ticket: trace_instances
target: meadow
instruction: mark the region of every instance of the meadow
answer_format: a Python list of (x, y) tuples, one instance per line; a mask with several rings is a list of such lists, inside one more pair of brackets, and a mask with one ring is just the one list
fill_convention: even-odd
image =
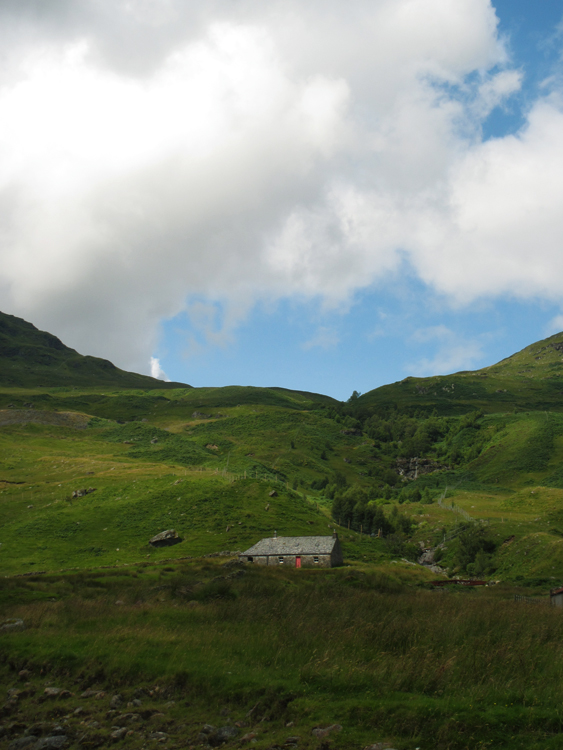
[[(236, 744), (250, 732), (257, 748), (282, 747), (291, 736), (299, 747), (363, 748), (377, 742), (404, 749), (553, 748), (563, 747), (563, 620), (561, 612), (540, 604), (513, 602), (513, 587), (444, 592), (431, 589), (427, 572), (405, 564), (355, 565), (326, 571), (263, 569), (238, 563), (236, 558), (218, 557), (156, 565), (151, 562), (124, 569), (2, 579), (0, 586), (4, 613), (24, 619), (26, 631), (0, 635), (0, 670), (5, 687), (24, 691), (16, 703), (4, 706), (4, 728), (61, 725), (73, 747), (107, 746), (116, 727), (128, 727), (127, 747), (150, 747), (150, 734), (164, 732), (166, 747), (197, 746), (203, 725), (234, 726), (238, 731)], [(70, 691), (55, 700), (45, 700), (43, 693), (51, 685)], [(312, 729), (336, 725), (342, 727), (319, 741)], [(119, 711), (109, 703), (115, 694), (124, 698)], [(85, 690), (103, 696), (81, 698)]]
[[(228, 743), (266, 748), (365, 748), (377, 743), (398, 749), (562, 748), (562, 614), (549, 606), (549, 589), (563, 584), (563, 418), (558, 397), (558, 350), (549, 339), (482, 373), (462, 373), (443, 379), (411, 379), (341, 403), (322, 395), (271, 388), (125, 388), (103, 383), (0, 389), (0, 602), (3, 620), (22, 618), (26, 630), (0, 633), (0, 675), (9, 692), (0, 723), (0, 737), (8, 744), (57, 730), (70, 748), (104, 747), (120, 741), (132, 748), (206, 746), (211, 739), (200, 731), (205, 724), (234, 727)], [(336, 570), (262, 569), (238, 563), (237, 554), (265, 536), (329, 535), (338, 529), (346, 565)], [(432, 579), (484, 578), (487, 587), (435, 589)], [(176, 529), (182, 541), (171, 547), (153, 548), (148, 539), (169, 527)], [(422, 550), (431, 548), (440, 567), (433, 572), (416, 562)], [(51, 698), (43, 692), (53, 686), (62, 690)]]

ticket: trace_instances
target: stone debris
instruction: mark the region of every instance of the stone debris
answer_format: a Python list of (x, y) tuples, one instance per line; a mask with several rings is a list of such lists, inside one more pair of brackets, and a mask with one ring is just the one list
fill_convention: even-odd
[(72, 497), (73, 499), (83, 497), (96, 491), (96, 488), (90, 487), (88, 489), (84, 488), (83, 489), (75, 490), (72, 493)]
[(110, 738), (115, 741), (121, 740), (126, 736), (129, 731), (127, 727), (119, 727), (115, 728), (112, 728), (113, 730), (110, 735)]
[(37, 744), (33, 745), (33, 750), (57, 750), (60, 748), (64, 748), (68, 743), (69, 745), (66, 735), (62, 734), (58, 734), (56, 735), (52, 735), (38, 740)]
[(342, 729), (342, 725), (334, 724), (327, 727), (317, 727), (313, 728), (312, 733), (314, 736), (320, 739), (325, 737), (334, 732), (340, 732)]
[(219, 728), (207, 724), (203, 726), (198, 738), (200, 742), (216, 747), (228, 741), (233, 739), (238, 735), (239, 731), (235, 726), (226, 726)]

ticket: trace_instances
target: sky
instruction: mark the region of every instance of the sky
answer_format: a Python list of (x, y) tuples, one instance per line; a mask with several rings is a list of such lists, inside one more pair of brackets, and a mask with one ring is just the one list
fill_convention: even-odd
[(341, 400), (410, 375), (425, 376), (485, 367), (563, 328), (563, 4), (556, 0), (209, 0), (0, 0), (0, 309), (49, 331), (80, 352), (110, 359), (119, 367), (197, 386), (249, 385), (276, 386), (325, 393)]

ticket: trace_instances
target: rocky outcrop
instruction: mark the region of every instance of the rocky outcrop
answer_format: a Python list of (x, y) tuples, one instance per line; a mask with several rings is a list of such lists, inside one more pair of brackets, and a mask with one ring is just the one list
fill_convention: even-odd
[(396, 470), (398, 474), (408, 480), (414, 480), (420, 476), (444, 469), (449, 469), (450, 467), (428, 459), (415, 457), (416, 458), (398, 458), (396, 462)]
[(72, 498), (74, 499), (86, 496), (88, 494), (92, 493), (96, 491), (94, 487), (90, 487), (87, 489), (74, 490), (72, 494)]
[(149, 540), (149, 544), (154, 547), (159, 547), (172, 546), (181, 542), (182, 540), (174, 529), (170, 529), (159, 533)]

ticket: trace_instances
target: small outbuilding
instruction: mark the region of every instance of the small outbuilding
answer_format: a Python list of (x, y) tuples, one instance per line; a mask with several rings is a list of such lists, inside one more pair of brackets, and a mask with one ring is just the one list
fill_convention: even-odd
[(275, 537), (263, 539), (240, 555), (239, 559), (244, 562), (270, 566), (282, 566), (299, 568), (304, 567), (335, 567), (343, 564), (343, 558), (340, 544), (337, 533), (335, 532), (331, 536), (278, 537), (276, 533)]

